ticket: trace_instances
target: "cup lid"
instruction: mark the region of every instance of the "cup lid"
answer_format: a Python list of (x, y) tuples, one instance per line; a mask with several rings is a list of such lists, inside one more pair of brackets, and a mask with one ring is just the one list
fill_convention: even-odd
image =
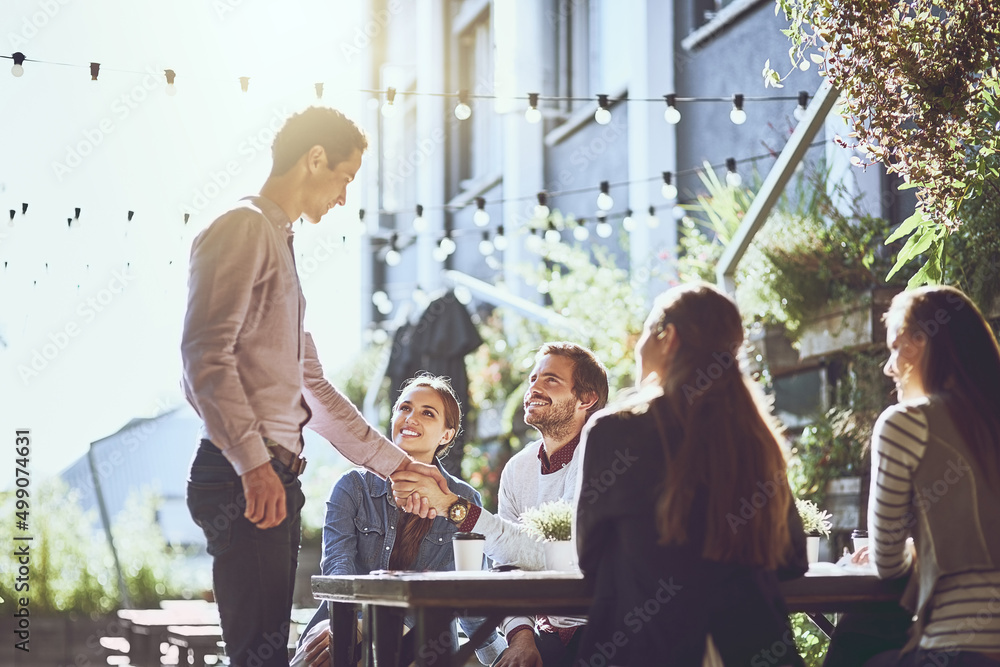
[(485, 535), (477, 533), (469, 532), (456, 532), (451, 539), (456, 540), (484, 540), (486, 539)]
[(852, 538), (864, 538), (868, 537), (868, 532), (863, 529), (856, 529), (851, 533)]

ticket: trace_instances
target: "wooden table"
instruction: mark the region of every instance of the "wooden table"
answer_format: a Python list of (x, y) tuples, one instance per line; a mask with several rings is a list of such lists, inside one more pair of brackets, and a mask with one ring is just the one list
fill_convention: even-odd
[[(400, 654), (407, 652), (402, 647), (400, 623), (407, 608), (416, 620), (411, 633), (416, 665), (461, 666), (504, 617), (518, 614), (586, 615), (591, 599), (581, 575), (572, 573), (514, 571), (501, 573), (481, 572), (457, 572), (396, 573), (361, 576), (314, 576), (311, 583), (314, 596), (329, 603), (335, 667), (352, 666), (360, 656), (363, 665), (398, 665)], [(807, 576), (781, 584), (790, 611), (810, 613), (820, 624), (827, 621), (820, 613), (887, 610), (898, 603), (905, 582), (880, 580), (874, 576), (843, 575), (839, 576)], [(445, 641), (455, 614), (486, 617), (486, 622), (456, 654), (452, 655)], [(368, 632), (358, 657), (354, 640), (357, 615), (360, 610)]]

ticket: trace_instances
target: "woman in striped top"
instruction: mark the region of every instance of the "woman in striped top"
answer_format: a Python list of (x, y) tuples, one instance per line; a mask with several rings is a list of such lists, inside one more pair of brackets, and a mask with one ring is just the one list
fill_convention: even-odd
[(909, 643), (901, 650), (880, 654), (865, 664), (873, 667), (938, 665), (959, 666), (1000, 665), (1000, 353), (995, 336), (975, 305), (960, 290), (937, 285), (897, 294), (885, 318), (890, 355), (884, 371), (895, 381), (899, 403), (885, 410), (875, 425), (872, 448), (872, 481), (868, 520), (874, 561), (880, 578), (911, 577), (904, 598), (915, 612)]

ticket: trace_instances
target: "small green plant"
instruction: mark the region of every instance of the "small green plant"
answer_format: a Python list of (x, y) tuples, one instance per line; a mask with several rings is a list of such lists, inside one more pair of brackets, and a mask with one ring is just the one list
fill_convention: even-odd
[(568, 501), (560, 500), (548, 502), (534, 508), (530, 508), (521, 514), (521, 524), (526, 532), (537, 537), (542, 541), (568, 541), (571, 536), (571, 532), (574, 508)]
[(817, 504), (813, 501), (802, 499), (795, 499), (796, 507), (802, 522), (804, 530), (807, 535), (820, 535), (829, 538), (832, 525), (832, 516), (825, 510), (820, 510)]

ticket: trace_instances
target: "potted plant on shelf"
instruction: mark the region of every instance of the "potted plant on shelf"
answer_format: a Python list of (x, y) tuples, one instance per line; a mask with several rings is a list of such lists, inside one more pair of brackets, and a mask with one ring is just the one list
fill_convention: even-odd
[(546, 570), (572, 571), (578, 569), (577, 557), (575, 546), (571, 540), (571, 535), (574, 507), (567, 501), (561, 499), (530, 508), (521, 514), (521, 525), (528, 534), (535, 536), (544, 543)]
[(819, 508), (817, 504), (809, 500), (801, 499), (795, 499), (796, 507), (807, 536), (807, 552), (809, 564), (818, 562), (819, 542), (821, 536), (829, 538), (832, 525), (832, 516), (826, 511)]

